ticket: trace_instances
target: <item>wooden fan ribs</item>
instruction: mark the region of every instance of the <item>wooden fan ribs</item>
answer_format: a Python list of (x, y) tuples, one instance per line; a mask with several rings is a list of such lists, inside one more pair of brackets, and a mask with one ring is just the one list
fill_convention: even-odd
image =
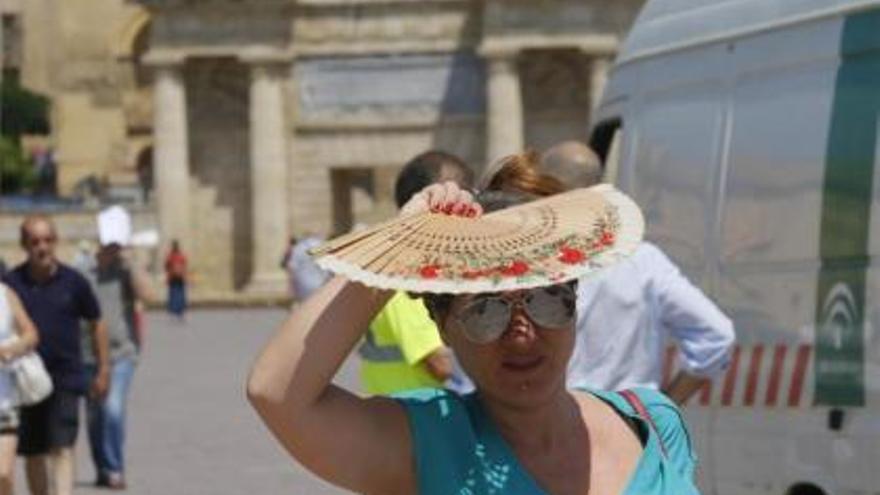
[[(425, 213), (391, 221), (363, 232), (343, 236), (316, 250), (319, 257), (327, 258), (326, 266), (368, 284), (374, 283), (386, 287), (402, 287), (460, 293), (462, 287), (489, 287), (493, 284), (510, 284), (511, 279), (523, 284), (539, 284), (541, 280), (560, 281), (604, 266), (635, 248), (643, 228), (640, 212), (628, 198), (606, 186), (587, 190), (579, 190), (487, 214), (477, 219)], [(626, 253), (620, 254), (617, 246), (622, 234)], [(620, 209), (625, 209), (630, 221), (621, 223)]]

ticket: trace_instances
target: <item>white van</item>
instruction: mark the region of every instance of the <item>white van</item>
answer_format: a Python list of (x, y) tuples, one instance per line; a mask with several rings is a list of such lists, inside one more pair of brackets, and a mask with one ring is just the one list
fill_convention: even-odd
[(594, 119), (590, 143), (599, 151), (616, 183), (638, 201), (646, 213), (649, 239), (663, 248), (735, 321), (739, 343), (726, 374), (685, 408), (701, 459), (701, 485), (707, 494), (746, 495), (880, 494), (880, 298), (880, 173), (876, 171), (880, 146), (880, 0), (649, 0), (621, 51)]

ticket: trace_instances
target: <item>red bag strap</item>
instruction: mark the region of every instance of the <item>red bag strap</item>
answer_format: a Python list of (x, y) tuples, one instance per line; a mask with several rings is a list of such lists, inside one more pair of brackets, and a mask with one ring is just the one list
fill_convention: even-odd
[(636, 393), (628, 389), (617, 392), (636, 412), (640, 418), (647, 422), (649, 426), (653, 431), (658, 440), (661, 451), (664, 458), (668, 457), (666, 447), (657, 427), (646, 407)]

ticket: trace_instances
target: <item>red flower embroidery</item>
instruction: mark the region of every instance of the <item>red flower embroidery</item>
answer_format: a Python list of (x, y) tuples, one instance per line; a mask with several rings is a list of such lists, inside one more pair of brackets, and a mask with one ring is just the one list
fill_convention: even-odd
[(569, 264), (577, 264), (583, 261), (586, 257), (584, 253), (580, 250), (564, 246), (560, 250), (559, 260), (564, 263)]
[(433, 264), (429, 265), (425, 265), (420, 268), (419, 273), (422, 278), (429, 279), (437, 278), (440, 273), (440, 267), (436, 265)]
[(609, 231), (604, 231), (601, 238), (601, 241), (600, 241), (602, 245), (608, 246), (613, 244), (615, 240), (615, 236), (613, 232)]
[(463, 272), (462, 273), (462, 277), (470, 280), (482, 277), (483, 275), (483, 271), (479, 270), (467, 270)]
[(522, 261), (513, 261), (510, 265), (503, 267), (500, 271), (502, 275), (507, 276), (519, 276), (523, 275), (529, 271), (529, 266), (526, 262)]

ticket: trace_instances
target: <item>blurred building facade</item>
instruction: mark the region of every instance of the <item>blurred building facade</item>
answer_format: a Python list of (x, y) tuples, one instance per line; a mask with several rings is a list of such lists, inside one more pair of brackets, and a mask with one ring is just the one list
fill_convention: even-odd
[(488, 160), (527, 146), (541, 148), (561, 139), (586, 139), (590, 107), (601, 92), (609, 64), (644, 0), (211, 0), (28, 0), (19, 4), (22, 41), (21, 84), (52, 98), (52, 138), (59, 164), (60, 189), (65, 193), (90, 174), (111, 182), (143, 185), (156, 212), (164, 240), (179, 239), (191, 257), (198, 293), (242, 291), (273, 293), (283, 289), (285, 278), (277, 263), (290, 235), (314, 232), (330, 235), (392, 214), (392, 181), (403, 162), (425, 149), (440, 148), (464, 157), (478, 172)]

